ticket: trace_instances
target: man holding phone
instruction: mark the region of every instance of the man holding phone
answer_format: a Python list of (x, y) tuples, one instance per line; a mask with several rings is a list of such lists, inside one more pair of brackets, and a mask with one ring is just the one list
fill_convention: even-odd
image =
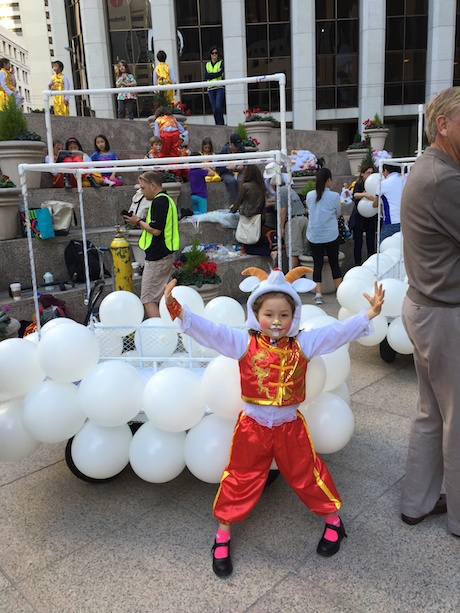
[(174, 200), (162, 190), (162, 177), (158, 172), (148, 171), (139, 176), (140, 189), (146, 199), (152, 201), (145, 220), (134, 214), (130, 214), (126, 211), (122, 211), (121, 214), (125, 222), (139, 227), (142, 231), (139, 243), (140, 248), (144, 250), (146, 255), (144, 269), (142, 277), (141, 298), (147, 318), (159, 317), (159, 303), (164, 291), (164, 287), (170, 279), (173, 268), (174, 254), (179, 248), (179, 238), (177, 209)]

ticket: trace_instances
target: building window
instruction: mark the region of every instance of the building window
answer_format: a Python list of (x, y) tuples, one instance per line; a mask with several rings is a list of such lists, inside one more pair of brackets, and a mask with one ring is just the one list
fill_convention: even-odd
[(407, 104), (414, 104), (423, 102), (425, 97), (426, 61), (428, 12), (428, 0), (387, 0), (385, 66), (385, 83), (384, 104), (388, 105)]
[[(223, 40), (222, 33), (221, 1), (213, 0), (182, 0), (176, 3), (176, 22), (180, 39), (179, 50), (179, 73), (178, 78), (180, 83), (204, 81), (204, 65), (209, 59), (209, 50), (212, 45), (216, 45), (222, 53)], [(190, 109), (193, 115), (213, 114), (206, 91), (192, 90), (181, 90), (181, 99)]]
[[(286, 74), (286, 105), (288, 111), (292, 109), (291, 45), (290, 4), (288, 0), (245, 0), (246, 39), (247, 55), (247, 76), (255, 76), (282, 72)], [(279, 111), (279, 85), (275, 82), (248, 84), (248, 102), (250, 108), (259, 108), (269, 111)]]
[(359, 7), (358, 0), (316, 0), (316, 69), (317, 87), (316, 91), (317, 109), (326, 109), (356, 107), (358, 103), (359, 65)]

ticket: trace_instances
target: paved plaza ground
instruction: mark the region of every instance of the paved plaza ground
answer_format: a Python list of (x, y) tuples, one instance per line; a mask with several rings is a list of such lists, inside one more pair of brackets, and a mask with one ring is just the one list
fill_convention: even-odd
[[(397, 356), (393, 364), (382, 362), (377, 348), (351, 344), (352, 372), (349, 383), (356, 426), (352, 440), (341, 452), (325, 456), (345, 504), (341, 513), (348, 533), (339, 553), (329, 560), (316, 555), (316, 546), (323, 529), (323, 521), (306, 510), (281, 477), (265, 491), (250, 520), (235, 526), (232, 533), (234, 573), (228, 580), (218, 579), (211, 571), (211, 548), (216, 526), (210, 509), (217, 486), (202, 483), (185, 470), (176, 480), (162, 485), (146, 484), (128, 468), (115, 480), (98, 486), (74, 478), (64, 460), (64, 445), (44, 445), (27, 460), (12, 464), (0, 464), (0, 613), (297, 613), (444, 613), (460, 611), (460, 541), (446, 532), (446, 516), (431, 517), (416, 527), (407, 526), (399, 519), (399, 505), (411, 416), (416, 398), (416, 379), (411, 356)], [(338, 306), (334, 296), (325, 296), (327, 314), (337, 315)]]

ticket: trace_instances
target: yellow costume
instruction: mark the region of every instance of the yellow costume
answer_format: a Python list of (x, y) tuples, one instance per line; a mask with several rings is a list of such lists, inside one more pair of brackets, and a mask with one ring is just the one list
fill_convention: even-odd
[(9, 95), (15, 94), (15, 88), (10, 72), (3, 68), (0, 71), (2, 73), (5, 75), (6, 87), (11, 92), (9, 93), (2, 88), (0, 90), (0, 109), (5, 106)]
[[(155, 71), (158, 85), (167, 85), (172, 84), (172, 82), (169, 65), (164, 62), (160, 62), (155, 68)], [(164, 92), (170, 104), (174, 104), (175, 103), (173, 90), (169, 90)]]
[[(69, 84), (67, 79), (63, 73), (54, 73), (51, 78), (52, 90), (55, 91), (62, 91), (70, 88)], [(56, 115), (65, 116), (69, 116), (69, 105), (65, 103), (65, 96), (53, 96), (54, 114)]]

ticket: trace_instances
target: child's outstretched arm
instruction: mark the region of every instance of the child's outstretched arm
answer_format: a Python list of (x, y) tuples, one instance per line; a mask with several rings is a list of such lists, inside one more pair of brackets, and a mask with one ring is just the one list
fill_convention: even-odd
[(382, 306), (384, 302), (385, 291), (384, 290), (382, 284), (378, 285), (377, 281), (374, 281), (374, 295), (371, 297), (366, 293), (363, 294), (372, 307), (368, 309), (367, 313), (370, 320), (380, 314)]
[(179, 302), (173, 297), (172, 292), (177, 283), (177, 279), (173, 279), (166, 284), (164, 293), (165, 301), (168, 311), (170, 315), (173, 320), (177, 317), (182, 320), (182, 308)]

